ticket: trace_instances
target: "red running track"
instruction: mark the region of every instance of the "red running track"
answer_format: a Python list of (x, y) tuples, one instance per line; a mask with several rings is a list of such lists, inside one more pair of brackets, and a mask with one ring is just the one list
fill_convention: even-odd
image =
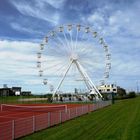
[[(86, 105), (78, 104), (67, 104), (67, 110), (60, 108), (56, 108), (51, 110), (51, 108), (50, 108), (44, 112), (40, 112), (32, 110), (24, 111), (0, 111), (0, 140), (12, 140), (26, 135), (31, 134), (39, 130), (41, 130), (47, 128), (74, 118), (82, 115), (95, 110), (109, 105), (111, 103), (107, 102), (103, 102), (105, 103), (91, 104)], [(23, 105), (20, 106), (28, 106), (33, 107), (38, 106), (43, 108), (43, 106), (53, 106), (57, 104), (26, 104)], [(58, 106), (60, 105), (59, 103)]]

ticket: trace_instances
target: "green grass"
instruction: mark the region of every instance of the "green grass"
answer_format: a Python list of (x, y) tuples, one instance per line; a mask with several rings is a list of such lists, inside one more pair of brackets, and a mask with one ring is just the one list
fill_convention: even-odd
[[(51, 103), (46, 100), (41, 100), (27, 101), (20, 101), (18, 100), (23, 99), (28, 98), (26, 99), (35, 98), (40, 98), (38, 97), (43, 98), (41, 97), (45, 98), (44, 97), (40, 95), (41, 96), (37, 96), (33, 95), (35, 96), (0, 96), (0, 104), (9, 104), (7, 103), (12, 104), (33, 104), (42, 103), (46, 104), (44, 103), (49, 104), (47, 103), (52, 104), (59, 104), (59, 103), (61, 104), (65, 104), (65, 102), (55, 102)], [(67, 104), (89, 104), (94, 102), (92, 101), (87, 101), (89, 102), (84, 101), (86, 102), (67, 102)]]
[(97, 111), (69, 121), (59, 125), (33, 134), (20, 139), (21, 140), (140, 140), (140, 98), (138, 97), (139, 98), (125, 100), (118, 102), (117, 103), (113, 105)]
[(1, 96), (0, 99), (0, 103), (18, 103), (18, 99), (21, 97), (18, 96)]
[(37, 101), (38, 100), (30, 101), (18, 101), (21, 99), (29, 98), (27, 99), (34, 98), (38, 98), (42, 96), (37, 96), (33, 95), (35, 96), (31, 95), (33, 96), (0, 96), (0, 104), (8, 104), (6, 103), (13, 104), (27, 104), (42, 103), (47, 103), (49, 102), (45, 100), (41, 100)]

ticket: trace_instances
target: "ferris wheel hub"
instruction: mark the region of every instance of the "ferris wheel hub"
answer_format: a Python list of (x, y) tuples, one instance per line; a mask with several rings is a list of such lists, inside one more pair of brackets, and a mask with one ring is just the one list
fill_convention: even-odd
[(70, 60), (73, 61), (77, 61), (78, 59), (78, 55), (76, 53), (72, 53), (70, 57)]

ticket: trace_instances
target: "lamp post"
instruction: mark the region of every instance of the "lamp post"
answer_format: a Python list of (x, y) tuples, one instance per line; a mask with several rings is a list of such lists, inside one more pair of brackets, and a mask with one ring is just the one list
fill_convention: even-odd
[(114, 97), (114, 92), (111, 92), (112, 98), (112, 104), (116, 103), (115, 102)]

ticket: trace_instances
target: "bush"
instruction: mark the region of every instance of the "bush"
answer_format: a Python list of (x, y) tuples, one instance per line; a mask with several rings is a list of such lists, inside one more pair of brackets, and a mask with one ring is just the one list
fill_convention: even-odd
[(122, 88), (118, 87), (117, 93), (119, 97), (120, 95), (121, 97), (126, 96), (126, 90)]
[(136, 96), (135, 92), (128, 92), (130, 93), (124, 96), (119, 96), (115, 97), (115, 100), (120, 100), (124, 99), (135, 98)]
[(133, 98), (137, 96), (136, 95), (135, 92), (130, 92), (128, 95), (129, 98)]

